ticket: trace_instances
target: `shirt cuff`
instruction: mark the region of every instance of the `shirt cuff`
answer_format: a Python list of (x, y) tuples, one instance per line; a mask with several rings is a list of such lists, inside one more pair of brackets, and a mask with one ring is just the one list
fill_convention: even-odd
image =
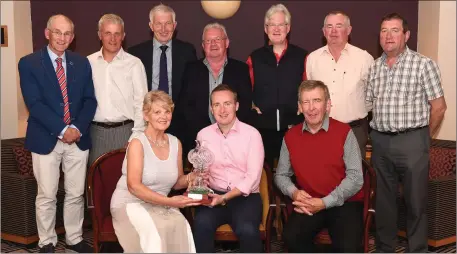
[(298, 190), (298, 188), (294, 185), (292, 185), (288, 187), (287, 190), (287, 195), (292, 199), (293, 199), (293, 195), (296, 190)]
[(73, 128), (77, 130), (79, 131), (77, 132), (80, 132), (80, 136), (81, 138), (82, 134), (79, 129), (74, 125), (72, 123), (69, 127)]
[(333, 196), (329, 194), (330, 195), (328, 195), (323, 198), (322, 199), (324, 203), (326, 209), (332, 208), (332, 207), (336, 206), (336, 200)]
[(58, 137), (60, 139), (62, 139), (65, 132), (70, 126), (68, 125), (63, 128), (65, 129), (63, 129)]
[(241, 183), (234, 187), (237, 188), (242, 194), (242, 195), (246, 197), (247, 196), (251, 193), (251, 188), (245, 184), (243, 184)]

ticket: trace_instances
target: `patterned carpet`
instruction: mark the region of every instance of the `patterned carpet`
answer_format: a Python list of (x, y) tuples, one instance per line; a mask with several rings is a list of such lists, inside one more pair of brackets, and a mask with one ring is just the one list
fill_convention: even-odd
[[(1, 252), (4, 253), (14, 252), (15, 253), (31, 253), (38, 252), (38, 248), (36, 245), (32, 246), (28, 246), (20, 245), (10, 242), (2, 240), (1, 247)], [(240, 252), (236, 243), (216, 243), (216, 252), (221, 253), (235, 253)], [(457, 245), (453, 244), (434, 249), (429, 249), (429, 253), (456, 253), (456, 246)], [(271, 248), (272, 252), (277, 253), (285, 252), (284, 251), (283, 245), (282, 241), (272, 240), (272, 244)], [(117, 253), (122, 252), (122, 249), (116, 244), (109, 244), (101, 251), (106, 252)], [(65, 246), (64, 235), (59, 235), (59, 241), (56, 248), (56, 252), (61, 253), (66, 253)], [(399, 238), (398, 245), (396, 251), (398, 253), (403, 253), (405, 249), (407, 243), (405, 239)], [(85, 228), (84, 237), (88, 244), (93, 245), (92, 231)], [(369, 252), (375, 252), (374, 238), (370, 236), (370, 245)], [(321, 251), (325, 251), (324, 249)]]

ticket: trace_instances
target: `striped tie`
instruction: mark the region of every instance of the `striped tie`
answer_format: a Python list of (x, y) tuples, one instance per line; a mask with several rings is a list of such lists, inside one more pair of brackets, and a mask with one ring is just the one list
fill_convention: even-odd
[(56, 69), (56, 73), (59, 85), (62, 93), (64, 105), (64, 116), (63, 120), (67, 125), (70, 124), (70, 117), (69, 106), (67, 90), (67, 84), (65, 75), (65, 71), (62, 65), (62, 58), (57, 58), (56, 61), (57, 65)]

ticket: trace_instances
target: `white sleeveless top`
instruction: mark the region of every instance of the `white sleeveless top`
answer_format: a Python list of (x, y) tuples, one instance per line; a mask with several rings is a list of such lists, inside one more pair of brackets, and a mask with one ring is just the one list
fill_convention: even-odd
[[(143, 161), (144, 165), (142, 177), (142, 183), (147, 187), (156, 192), (165, 196), (168, 194), (176, 182), (178, 177), (178, 139), (174, 136), (170, 134), (167, 134), (169, 141), (169, 157), (165, 160), (161, 160), (155, 155), (149, 142), (144, 133), (142, 133), (136, 138), (143, 144), (144, 159)], [(118, 182), (115, 190), (111, 199), (111, 208), (117, 208), (129, 203), (144, 203), (144, 201), (138, 198), (129, 192), (127, 185), (127, 153), (122, 164), (122, 175)]]

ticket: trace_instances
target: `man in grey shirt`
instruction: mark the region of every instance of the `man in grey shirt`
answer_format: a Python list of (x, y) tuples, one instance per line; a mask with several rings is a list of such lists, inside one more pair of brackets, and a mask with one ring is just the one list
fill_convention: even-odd
[[(327, 86), (322, 81), (308, 80), (301, 83), (298, 92), (298, 108), (305, 118), (304, 123), (298, 124), (287, 131), (283, 140), (275, 181), (279, 189), (293, 200), (294, 209), (284, 229), (284, 241), (290, 252), (315, 252), (313, 241), (315, 236), (322, 228), (326, 227), (330, 233), (334, 252), (360, 252), (362, 245), (363, 221), (363, 192), (361, 188), (363, 184), (362, 161), (357, 140), (349, 125), (333, 119), (328, 116), (331, 105), (330, 94)], [(296, 183), (290, 178), (295, 175)]]

